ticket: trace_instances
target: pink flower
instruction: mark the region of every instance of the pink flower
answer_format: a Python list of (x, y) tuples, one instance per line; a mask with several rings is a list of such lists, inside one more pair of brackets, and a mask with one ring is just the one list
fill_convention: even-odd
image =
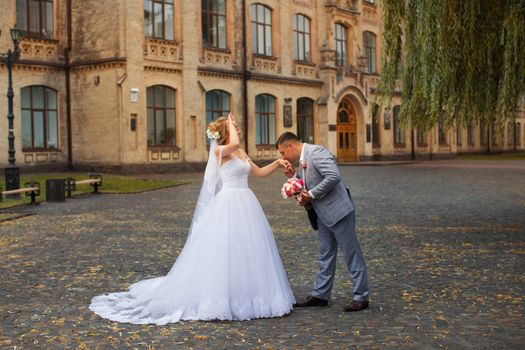
[(282, 195), (285, 199), (290, 198), (294, 195), (300, 192), (300, 190), (304, 188), (304, 183), (301, 179), (295, 178), (289, 178), (283, 185), (281, 192)]

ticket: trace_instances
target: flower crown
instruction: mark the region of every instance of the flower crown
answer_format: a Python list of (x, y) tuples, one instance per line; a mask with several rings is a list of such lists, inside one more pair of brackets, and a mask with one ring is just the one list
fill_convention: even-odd
[(218, 140), (220, 137), (220, 133), (218, 131), (212, 132), (208, 127), (207, 132), (207, 136), (209, 139), (213, 139)]

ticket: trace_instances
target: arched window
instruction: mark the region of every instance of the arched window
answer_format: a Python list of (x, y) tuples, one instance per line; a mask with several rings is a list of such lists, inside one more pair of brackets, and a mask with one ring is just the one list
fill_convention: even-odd
[(313, 109), (314, 101), (308, 98), (301, 98), (297, 100), (297, 135), (303, 142), (312, 143), (314, 142), (314, 134), (313, 127), (314, 129), (313, 116)]
[(405, 131), (400, 125), (400, 120), (399, 116), (400, 112), (400, 106), (395, 106), (393, 109), (393, 123), (394, 141), (394, 145), (397, 146), (404, 146), (405, 144)]
[(168, 40), (174, 40), (174, 0), (144, 0), (144, 27), (146, 37), (157, 38)]
[(23, 149), (58, 149), (57, 94), (55, 90), (42, 86), (30, 86), (21, 89), (22, 134), (22, 145)]
[(16, 27), (29, 36), (35, 36), (49, 39), (53, 38), (53, 0), (16, 0)]
[(202, 33), (203, 45), (206, 47), (210, 47), (224, 49), (226, 48), (226, 0), (201, 0), (202, 7)]
[(252, 44), (253, 52), (256, 54), (268, 56), (272, 56), (272, 11), (269, 7), (259, 4), (251, 4), (251, 22)]
[(445, 116), (442, 112), (438, 121), (438, 139), (439, 145), (446, 145), (448, 144), (447, 135), (447, 130), (445, 127)]
[(341, 24), (337, 23), (335, 25), (335, 34), (336, 62), (335, 62), (337, 67), (347, 67), (347, 34), (346, 27)]
[(226, 117), (230, 112), (230, 99), (231, 95), (223, 90), (213, 90), (206, 93), (206, 126), (212, 121), (222, 116)]
[(459, 146), (463, 145), (462, 144), (462, 129), (461, 127), (457, 127), (456, 130), (456, 144)]
[(376, 36), (375, 34), (371, 32), (365, 31), (363, 34), (363, 40), (365, 52), (365, 54), (367, 58), (368, 68), (368, 72), (371, 73), (376, 73)]
[(255, 100), (256, 120), (256, 145), (275, 145), (276, 112), (276, 104), (275, 97), (267, 94), (261, 94), (256, 96)]
[(294, 57), (296, 61), (300, 61), (311, 62), (310, 36), (310, 19), (302, 14), (295, 14), (293, 17), (293, 37)]
[(175, 120), (176, 116), (175, 101), (175, 90), (169, 87), (161, 85), (156, 85), (147, 88), (147, 100), (148, 146), (175, 145), (176, 143), (176, 125)]

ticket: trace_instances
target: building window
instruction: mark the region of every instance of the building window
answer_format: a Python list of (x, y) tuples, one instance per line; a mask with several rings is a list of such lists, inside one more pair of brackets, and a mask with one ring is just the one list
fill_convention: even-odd
[(148, 87), (147, 90), (147, 112), (148, 134), (147, 142), (149, 146), (176, 145), (176, 133), (175, 120), (176, 116), (175, 109), (175, 90), (169, 87), (160, 85)]
[(482, 121), (480, 121), (480, 145), (487, 145), (487, 129), (484, 122)]
[[(227, 117), (230, 112), (230, 99), (231, 95), (223, 90), (214, 90), (206, 92), (206, 129), (210, 122), (215, 120), (220, 117)], [(206, 138), (208, 145), (210, 140)]]
[(173, 0), (144, 0), (144, 15), (145, 35), (146, 37), (169, 40), (174, 40), (174, 9)]
[(399, 114), (400, 114), (400, 106), (395, 106), (393, 109), (393, 121), (394, 141), (394, 145), (396, 146), (400, 146), (404, 147), (405, 145), (405, 131), (402, 127), (401, 129)]
[(438, 122), (438, 141), (439, 145), (443, 146), (448, 145), (447, 135), (447, 131), (445, 127), (444, 115), (442, 113), (441, 115)]
[(301, 98), (297, 100), (297, 132), (298, 136), (303, 142), (312, 143), (314, 142), (314, 130), (313, 109), (314, 101), (308, 98)]
[(57, 94), (55, 90), (41, 86), (29, 86), (21, 89), (22, 134), (22, 145), (23, 149), (58, 149), (58, 143), (57, 108)]
[(456, 130), (456, 144), (459, 146), (463, 145), (462, 144), (462, 129), (458, 127)]
[(467, 127), (467, 144), (470, 145), (474, 145), (474, 135), (473, 128), (471, 123), (469, 123)]
[(28, 36), (34, 36), (49, 39), (53, 38), (53, 0), (16, 0), (16, 27)]
[(363, 35), (363, 39), (365, 51), (365, 54), (367, 58), (368, 70), (369, 73), (376, 73), (376, 36), (374, 33), (370, 32), (364, 32)]
[(256, 95), (255, 104), (256, 102), (256, 145), (275, 145), (276, 112), (276, 106), (275, 97), (267, 94)]
[(506, 126), (507, 134), (507, 142), (508, 146), (513, 146), (514, 144), (514, 129), (512, 126), (516, 127), (515, 126), (515, 124), (513, 125), (512, 123), (508, 122)]
[(516, 131), (516, 144), (517, 146), (521, 146), (521, 125), (520, 123), (516, 123), (515, 125)]
[(226, 0), (202, 0), (202, 25), (203, 45), (206, 47), (210, 47), (222, 49), (226, 49)]
[(253, 4), (251, 7), (251, 19), (252, 41), (253, 52), (256, 54), (268, 56), (272, 56), (272, 12), (269, 7), (259, 4)]
[(336, 67), (347, 67), (347, 36), (346, 27), (341, 24), (336, 23), (335, 26), (335, 38), (336, 58), (335, 56), (336, 62)]
[(294, 57), (296, 61), (310, 62), (311, 60), (310, 51), (311, 53), (310, 44), (310, 19), (306, 16), (299, 14), (293, 15), (293, 37)]
[(418, 147), (425, 147), (427, 146), (426, 135), (423, 130), (418, 130), (417, 133), (417, 143)]
[(372, 117), (372, 143), (374, 148), (379, 148), (380, 146), (380, 124), (379, 105), (375, 104), (373, 108)]

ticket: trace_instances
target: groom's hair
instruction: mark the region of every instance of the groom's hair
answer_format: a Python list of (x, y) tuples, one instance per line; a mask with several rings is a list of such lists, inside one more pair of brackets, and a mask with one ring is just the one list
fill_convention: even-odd
[(298, 136), (292, 132), (284, 132), (277, 140), (275, 145), (277, 149), (279, 145), (282, 145), (288, 142), (300, 142), (300, 140)]

